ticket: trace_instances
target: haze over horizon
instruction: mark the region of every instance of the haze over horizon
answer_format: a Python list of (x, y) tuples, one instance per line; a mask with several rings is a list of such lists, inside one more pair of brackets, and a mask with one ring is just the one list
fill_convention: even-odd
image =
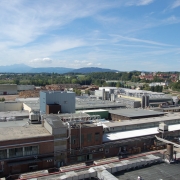
[(28, 0), (1, 0), (0, 3), (0, 66), (23, 63), (32, 67), (65, 67), (70, 68), (93, 67), (97, 67), (120, 70), (121, 71), (141, 70), (152, 71), (178, 71), (180, 66), (180, 40), (179, 36), (180, 24), (180, 0), (174, 0), (170, 1), (166, 0), (161, 1), (159, 0), (110, 0), (93, 0), (89, 1), (83, 0), (53, 0), (49, 1), (39, 0), (34, 1)]

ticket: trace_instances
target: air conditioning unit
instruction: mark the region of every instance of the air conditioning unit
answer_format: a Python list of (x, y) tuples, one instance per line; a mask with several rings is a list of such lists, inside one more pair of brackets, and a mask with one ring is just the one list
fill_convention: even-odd
[(96, 152), (96, 150), (92, 150), (92, 153)]

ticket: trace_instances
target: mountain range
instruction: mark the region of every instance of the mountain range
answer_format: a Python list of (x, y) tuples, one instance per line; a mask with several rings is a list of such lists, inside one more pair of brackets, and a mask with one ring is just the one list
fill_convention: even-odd
[(0, 73), (57, 73), (61, 74), (68, 73), (84, 73), (101, 72), (119, 72), (116, 70), (107, 69), (95, 67), (87, 67), (76, 69), (61, 67), (43, 67), (35, 68), (28, 66), (24, 64), (13, 64), (15, 65), (1, 66), (0, 67)]

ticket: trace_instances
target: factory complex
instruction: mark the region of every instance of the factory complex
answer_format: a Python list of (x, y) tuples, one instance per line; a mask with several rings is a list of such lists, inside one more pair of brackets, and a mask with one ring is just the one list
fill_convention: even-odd
[[(180, 130), (180, 109), (178, 99), (165, 94), (139, 90), (132, 90), (123, 88), (105, 87), (100, 87), (99, 90), (95, 90), (93, 95), (87, 96), (75, 96), (75, 93), (70, 91), (40, 91), (40, 98), (17, 98), (16, 101), (6, 101), (0, 103), (0, 177), (7, 177), (13, 179), (68, 179), (84, 179), (88, 178), (109, 179), (118, 179), (112, 174), (129, 169), (145, 166), (152, 164), (161, 164), (165, 159), (170, 163), (178, 159)], [(174, 142), (173, 146), (169, 142)]]

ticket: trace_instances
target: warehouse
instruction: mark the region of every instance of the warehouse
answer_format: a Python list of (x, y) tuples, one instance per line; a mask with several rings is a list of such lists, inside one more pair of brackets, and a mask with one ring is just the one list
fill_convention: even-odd
[(109, 110), (109, 119), (114, 121), (127, 120), (135, 119), (140, 118), (146, 118), (153, 117), (162, 116), (165, 114), (162, 112), (154, 111), (150, 110), (140, 109), (118, 109), (116, 110)]
[(17, 91), (21, 91), (34, 90), (35, 88), (35, 86), (33, 85), (17, 85)]
[(10, 101), (6, 101), (4, 102), (0, 102), (0, 111), (6, 112), (7, 111), (21, 111), (23, 109), (23, 105), (22, 102)]
[(17, 94), (17, 85), (15, 84), (0, 84), (0, 95), (13, 95)]

